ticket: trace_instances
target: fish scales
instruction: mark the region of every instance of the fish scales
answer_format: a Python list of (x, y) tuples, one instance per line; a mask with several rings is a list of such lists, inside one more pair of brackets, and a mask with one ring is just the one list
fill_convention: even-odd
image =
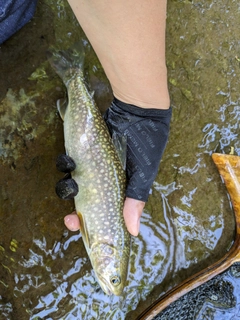
[(123, 215), (116, 215), (121, 209), (120, 198), (124, 198), (124, 188), (119, 189), (119, 183), (125, 185), (125, 175), (117, 155), (113, 148), (111, 140), (100, 113), (92, 101), (92, 99), (81, 80), (82, 75), (77, 75), (69, 84), (68, 90), (69, 94), (69, 107), (65, 113), (64, 122), (65, 148), (70, 156), (75, 160), (76, 165), (76, 169), (72, 174), (72, 178), (78, 183), (79, 189), (79, 194), (75, 197), (76, 209), (82, 214), (88, 212), (84, 218), (84, 222), (88, 231), (89, 245), (97, 241), (108, 240), (108, 244), (122, 246), (124, 242), (121, 238), (121, 233), (117, 234), (120, 229), (117, 224), (124, 224)]
[(80, 220), (82, 237), (98, 281), (105, 293), (110, 294), (121, 295), (126, 283), (129, 256), (130, 252), (130, 235), (126, 228), (123, 217), (123, 205), (125, 196), (126, 178), (125, 173), (102, 116), (85, 84), (82, 70), (84, 52), (82, 47), (64, 52), (55, 52), (50, 54), (49, 61), (66, 85), (68, 93), (68, 104), (64, 111), (61, 106), (60, 113), (64, 121), (64, 135), (66, 152), (75, 162), (76, 168), (71, 174), (73, 179), (78, 183), (79, 191), (74, 199), (76, 210)]

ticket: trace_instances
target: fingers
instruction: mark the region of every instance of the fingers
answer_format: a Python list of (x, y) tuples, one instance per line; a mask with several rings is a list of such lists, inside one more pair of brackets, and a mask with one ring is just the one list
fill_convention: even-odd
[(80, 229), (80, 222), (78, 217), (76, 213), (77, 212), (74, 212), (70, 214), (66, 216), (65, 215), (64, 222), (66, 227), (71, 231), (76, 231)]
[(70, 178), (70, 174), (68, 178), (68, 176), (58, 181), (56, 184), (55, 190), (58, 197), (65, 200), (69, 200), (74, 198), (78, 193), (79, 190), (76, 182), (74, 179)]
[(76, 165), (72, 158), (64, 154), (60, 154), (57, 158), (56, 162), (56, 166), (59, 171), (64, 172), (68, 172), (68, 173), (76, 169)]
[(79, 190), (77, 184), (75, 180), (71, 178), (71, 171), (75, 170), (76, 166), (72, 158), (64, 154), (60, 154), (57, 158), (56, 162), (56, 166), (59, 171), (66, 173), (66, 174), (63, 179), (62, 179), (56, 183), (56, 187), (55, 190), (58, 197), (65, 200), (69, 200), (74, 198), (77, 194)]
[(140, 226), (140, 218), (142, 214), (144, 206), (145, 206), (145, 202), (130, 198), (126, 197), (124, 205), (123, 214), (126, 226), (130, 234), (134, 235), (132, 236), (137, 236), (139, 232)]
[[(143, 209), (145, 205), (145, 202), (144, 202), (130, 198), (126, 198), (126, 199), (124, 203), (123, 215), (128, 232), (134, 236), (137, 236), (139, 232), (140, 224), (140, 218), (142, 214)], [(76, 231), (80, 229), (80, 224), (79, 219), (76, 213), (77, 212), (74, 212), (64, 217), (64, 221), (65, 225), (70, 231)]]
[[(132, 236), (137, 236), (139, 232), (140, 224), (140, 218), (146, 202), (127, 197), (124, 203), (123, 214), (125, 222), (127, 229)], [(78, 192), (78, 186), (74, 180), (70, 178), (70, 174), (64, 178), (60, 180), (56, 185), (56, 192), (59, 197), (63, 199), (72, 199)], [(65, 172), (69, 172), (75, 169), (75, 165), (71, 158), (64, 155), (60, 155), (57, 160), (57, 167), (59, 171)], [(75, 211), (74, 213), (68, 215), (64, 217), (64, 222), (67, 228), (71, 231), (76, 231), (80, 229), (80, 224), (79, 219)]]

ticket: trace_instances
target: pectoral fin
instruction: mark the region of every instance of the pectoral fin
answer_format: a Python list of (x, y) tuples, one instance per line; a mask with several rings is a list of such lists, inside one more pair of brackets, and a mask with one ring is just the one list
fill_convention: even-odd
[(88, 233), (86, 227), (86, 225), (84, 219), (82, 215), (78, 210), (77, 213), (77, 214), (79, 218), (80, 222), (80, 231), (81, 233), (86, 246), (87, 246), (86, 249), (87, 250), (91, 249), (90, 248), (90, 243)]
[(68, 103), (67, 99), (61, 99), (57, 100), (57, 108), (60, 115), (63, 121), (64, 121), (64, 118), (66, 111)]

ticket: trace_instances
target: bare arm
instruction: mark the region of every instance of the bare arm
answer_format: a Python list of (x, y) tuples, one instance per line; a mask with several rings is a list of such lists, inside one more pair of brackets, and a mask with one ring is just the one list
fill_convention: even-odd
[(146, 108), (153, 108), (168, 109), (170, 104), (167, 83), (167, 72), (165, 64), (165, 37), (166, 15), (166, 0), (72, 0), (68, 0), (81, 26), (86, 34), (99, 58), (113, 89), (114, 95), (121, 101)]

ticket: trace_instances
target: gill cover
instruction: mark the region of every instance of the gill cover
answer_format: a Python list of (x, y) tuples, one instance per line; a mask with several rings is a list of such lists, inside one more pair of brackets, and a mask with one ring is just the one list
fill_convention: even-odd
[(122, 266), (120, 257), (117, 253), (115, 248), (109, 244), (103, 243), (96, 243), (92, 245), (90, 257), (91, 257), (91, 261), (93, 266), (99, 283), (104, 292), (109, 295), (112, 294), (117, 295), (121, 295), (125, 285), (126, 275), (123, 275), (123, 279), (121, 276), (122, 272)]

